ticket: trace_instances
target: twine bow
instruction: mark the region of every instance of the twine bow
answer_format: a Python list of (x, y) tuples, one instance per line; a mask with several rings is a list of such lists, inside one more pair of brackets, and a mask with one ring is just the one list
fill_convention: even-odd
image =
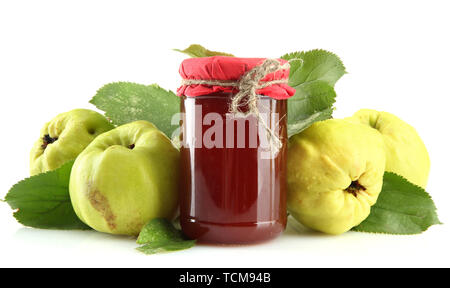
[[(261, 81), (269, 74), (282, 70), (289, 69), (289, 62), (282, 64), (276, 59), (266, 59), (263, 63), (246, 72), (238, 81), (202, 80), (204, 79), (184, 79), (182, 83), (184, 85), (194, 85), (198, 84), (207, 85), (227, 87), (236, 87), (239, 91), (232, 99), (230, 107), (230, 113), (237, 114), (242, 114), (245, 116), (254, 115), (265, 129), (272, 152), (277, 153), (282, 147), (282, 142), (280, 138), (267, 124), (261, 115), (258, 106), (258, 100), (261, 95), (257, 95), (256, 91), (263, 88), (276, 84), (287, 83), (288, 79), (281, 79), (269, 81)], [(244, 113), (240, 108), (242, 106), (248, 106), (248, 111)]]

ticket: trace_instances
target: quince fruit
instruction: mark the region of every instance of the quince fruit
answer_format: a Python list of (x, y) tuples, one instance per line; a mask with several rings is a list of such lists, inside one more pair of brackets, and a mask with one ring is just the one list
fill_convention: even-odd
[(346, 120), (363, 124), (378, 130), (381, 134), (384, 141), (386, 156), (386, 171), (392, 172), (401, 175), (413, 183), (424, 188), (426, 187), (430, 168), (430, 161), (428, 152), (423, 142), (415, 129), (401, 119), (390, 113), (367, 109), (362, 109), (357, 112), (351, 117), (347, 118)]
[(307, 129), (289, 139), (287, 164), (288, 168), (288, 193), (287, 198), (289, 211), (294, 218), (309, 228), (330, 234), (341, 234), (358, 225), (369, 216), (371, 207), (375, 204), (382, 188), (385, 163), (385, 157), (383, 140), (377, 131), (361, 124), (353, 123), (343, 120), (332, 119), (315, 123)]
[(68, 161), (73, 160), (84, 150), (89, 143), (99, 135), (115, 127), (102, 115), (94, 111), (83, 109), (76, 109), (74, 110), (60, 114), (49, 122), (41, 129), (40, 138), (35, 143), (30, 154), (30, 175), (35, 175), (56, 169)]
[(97, 231), (114, 234), (130, 235), (135, 236), (139, 234), (143, 226), (154, 218), (173, 218), (178, 208), (178, 186), (179, 152), (172, 144), (170, 140), (152, 124), (146, 121), (137, 121), (116, 128), (97, 137), (77, 158), (72, 169), (69, 188), (72, 203), (77, 216), (86, 224)]

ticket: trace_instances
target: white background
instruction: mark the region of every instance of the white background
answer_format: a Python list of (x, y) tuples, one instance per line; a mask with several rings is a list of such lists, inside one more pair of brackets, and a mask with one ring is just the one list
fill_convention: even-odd
[[(175, 90), (179, 82), (178, 65), (186, 57), (170, 50), (198, 43), (214, 50), (226, 51), (242, 57), (276, 57), (288, 52), (318, 48), (333, 51), (341, 57), (349, 72), (337, 84), (336, 118), (348, 116), (361, 108), (371, 108), (392, 112), (416, 127), (428, 148), (432, 163), (428, 189), (437, 204), (441, 221), (450, 224), (449, 157), (449, 139), (448, 132), (450, 65), (449, 51), (450, 5), (448, 1), (257, 1), (91, 1), (15, 1), (0, 1), (0, 122), (2, 134), (0, 144), (0, 198), (4, 197), (10, 186), (28, 175), (28, 154), (43, 124), (59, 113), (76, 108), (93, 108), (87, 103), (101, 85), (114, 81), (131, 81), (146, 84), (157, 83), (168, 89)], [(90, 232), (48, 231), (25, 228), (15, 222), (9, 206), (0, 202), (0, 266), (70, 266), (83, 267), (116, 266), (159, 267), (253, 267), (394, 266), (450, 266), (449, 225), (436, 226), (419, 236), (396, 236), (350, 233), (340, 236), (328, 236), (308, 231), (291, 224), (281, 238), (266, 244), (240, 247), (198, 246), (190, 250), (175, 253), (147, 256), (137, 253), (133, 239)]]

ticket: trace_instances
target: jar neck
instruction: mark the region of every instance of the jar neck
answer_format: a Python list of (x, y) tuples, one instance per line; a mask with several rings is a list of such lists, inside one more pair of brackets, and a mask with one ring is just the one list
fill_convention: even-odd
[[(235, 92), (214, 92), (209, 94), (201, 95), (194, 97), (189, 97), (184, 95), (182, 96), (184, 99), (197, 98), (228, 98), (230, 99), (234, 97), (237, 93), (237, 91)], [(271, 99), (271, 97), (264, 95), (258, 95), (259, 98), (264, 99)], [(276, 100), (275, 98), (274, 100)]]

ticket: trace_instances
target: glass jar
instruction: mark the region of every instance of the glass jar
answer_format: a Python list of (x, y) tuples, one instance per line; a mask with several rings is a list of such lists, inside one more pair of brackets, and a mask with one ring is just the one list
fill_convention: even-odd
[[(260, 115), (266, 115), (266, 117), (259, 118), (252, 114), (245, 115), (250, 109), (248, 104), (241, 105), (240, 110), (243, 114), (236, 115), (229, 112), (232, 100), (236, 95), (236, 89), (227, 90), (204, 86), (213, 90), (191, 97), (181, 94), (182, 129), (181, 142), (180, 222), (183, 232), (190, 238), (206, 243), (234, 244), (262, 242), (276, 237), (284, 231), (287, 219), (286, 204), (287, 103), (286, 99), (276, 99), (262, 95), (258, 97), (257, 104)], [(273, 153), (267, 140), (267, 128), (274, 132), (281, 141), (282, 146)], [(243, 70), (250, 70), (250, 66)]]

